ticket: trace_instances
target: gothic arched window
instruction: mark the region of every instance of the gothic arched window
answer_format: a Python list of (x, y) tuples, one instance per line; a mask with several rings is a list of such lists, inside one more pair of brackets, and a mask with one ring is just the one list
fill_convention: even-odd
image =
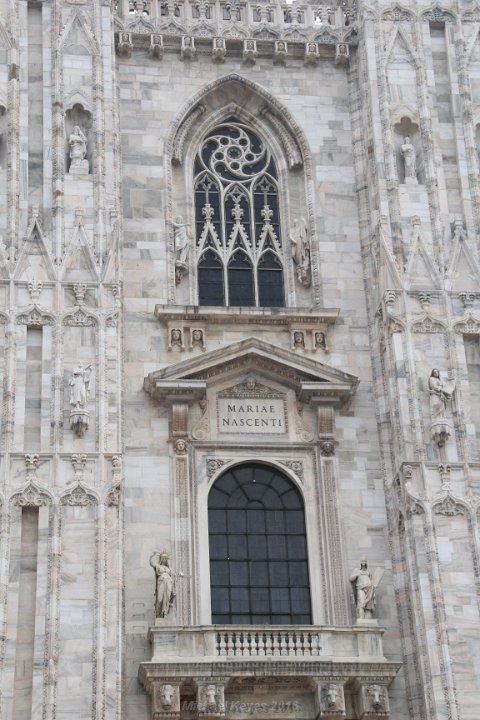
[(195, 215), (198, 270), (199, 304), (235, 306), (240, 305), (282, 307), (285, 303), (282, 243), (280, 228), (277, 169), (267, 145), (244, 124), (232, 118), (211, 131), (203, 141), (195, 162)]
[(295, 485), (282, 473), (274, 468), (263, 464), (249, 463), (236, 466), (221, 475), (210, 490), (208, 502), (212, 612), (212, 624), (308, 624), (312, 622), (304, 508), (302, 497)]

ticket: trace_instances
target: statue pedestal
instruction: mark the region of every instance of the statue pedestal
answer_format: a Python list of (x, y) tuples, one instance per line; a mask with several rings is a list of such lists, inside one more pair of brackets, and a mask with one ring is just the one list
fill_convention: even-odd
[(73, 159), (70, 164), (69, 173), (71, 175), (85, 175), (89, 173), (89, 161), (85, 159)]
[(378, 624), (378, 620), (375, 618), (357, 618), (356, 623), (357, 626), (368, 628), (370, 627), (375, 628), (379, 626)]
[(431, 435), (433, 440), (437, 443), (438, 447), (443, 447), (451, 435), (451, 427), (449, 423), (445, 421), (440, 422), (436, 422), (431, 425)]
[(70, 414), (70, 427), (73, 432), (79, 437), (83, 437), (89, 426), (89, 413), (87, 410), (77, 409), (73, 409)]

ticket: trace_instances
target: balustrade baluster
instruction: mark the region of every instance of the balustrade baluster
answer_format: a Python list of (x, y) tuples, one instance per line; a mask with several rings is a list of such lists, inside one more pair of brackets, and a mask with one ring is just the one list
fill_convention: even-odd
[(233, 656), (234, 654), (234, 633), (230, 632), (227, 632), (227, 655), (229, 656)]
[(288, 655), (287, 641), (288, 635), (288, 634), (283, 631), (280, 634), (280, 655), (284, 656)]
[(278, 656), (280, 653), (279, 633), (277, 632), (273, 632), (272, 637), (273, 642), (272, 643), (272, 654)]

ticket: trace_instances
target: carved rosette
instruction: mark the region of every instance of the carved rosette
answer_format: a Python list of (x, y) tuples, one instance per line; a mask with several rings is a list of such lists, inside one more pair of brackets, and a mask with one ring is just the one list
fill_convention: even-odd
[(207, 472), (207, 477), (210, 479), (219, 469), (225, 465), (227, 461), (214, 458), (207, 458), (207, 462), (206, 466)]

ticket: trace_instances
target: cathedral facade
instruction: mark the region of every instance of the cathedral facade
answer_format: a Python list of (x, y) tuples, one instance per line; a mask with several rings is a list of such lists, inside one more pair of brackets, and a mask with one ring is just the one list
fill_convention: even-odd
[(335, 3), (234, 0), (0, 0), (0, 691), (0, 718), (11, 720), (477, 720), (480, 701), (480, 7), (460, 0), (435, 5), (409, 0), (401, 5), (381, 0)]

